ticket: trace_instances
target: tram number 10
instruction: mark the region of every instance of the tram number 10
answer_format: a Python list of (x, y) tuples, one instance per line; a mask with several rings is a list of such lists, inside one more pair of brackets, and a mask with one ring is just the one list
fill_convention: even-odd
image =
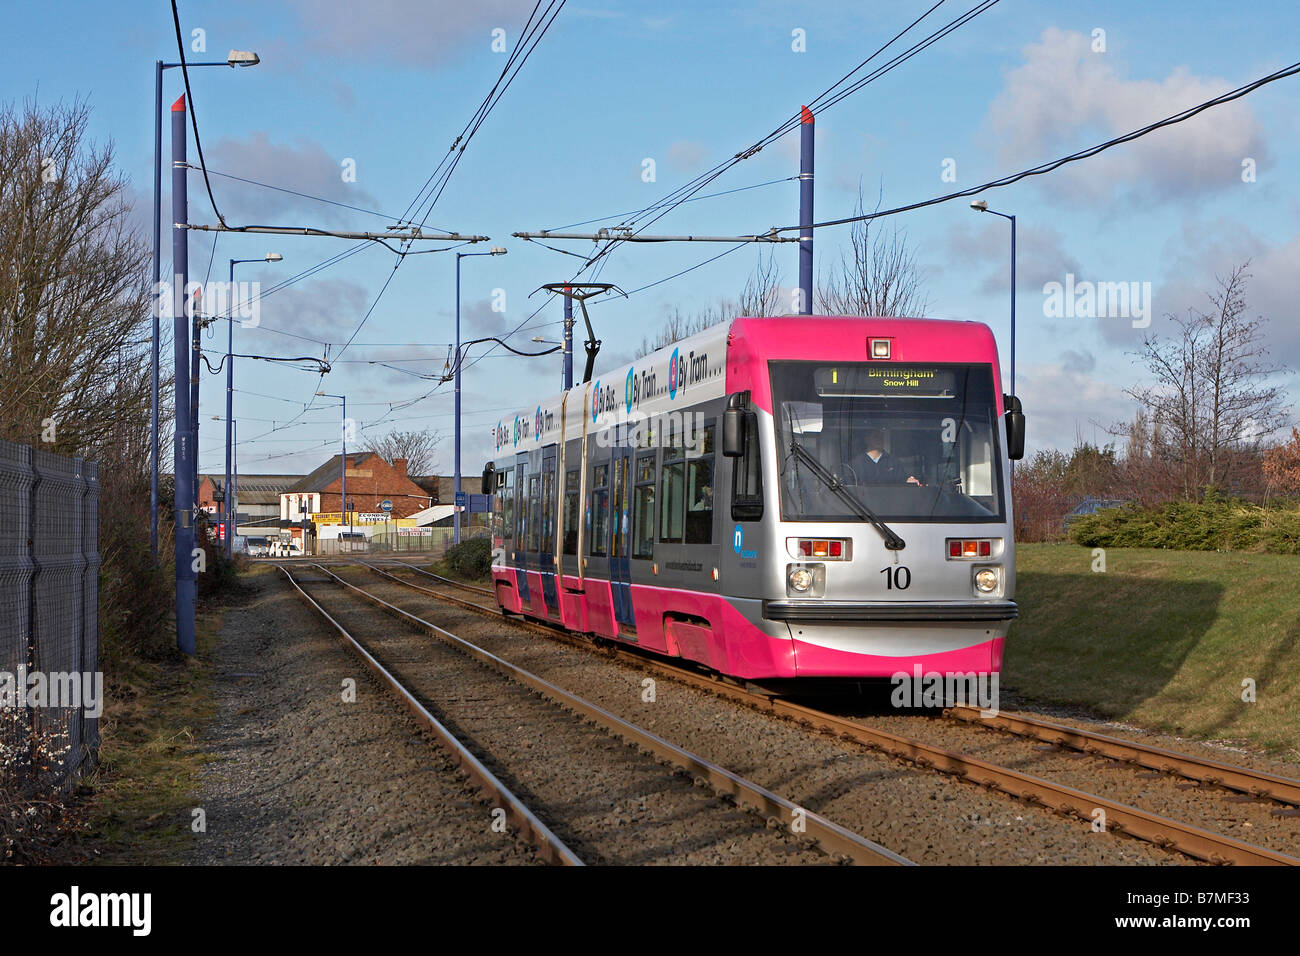
[(887, 590), (897, 589), (903, 591), (911, 585), (911, 572), (907, 566), (891, 566), (880, 570), (885, 577)]

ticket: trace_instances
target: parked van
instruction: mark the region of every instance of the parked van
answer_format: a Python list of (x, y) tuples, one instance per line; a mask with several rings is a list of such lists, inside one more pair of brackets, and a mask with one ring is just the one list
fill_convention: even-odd
[(340, 553), (355, 552), (368, 552), (368, 539), (363, 532), (351, 531), (353, 532), (341, 532), (338, 537)]

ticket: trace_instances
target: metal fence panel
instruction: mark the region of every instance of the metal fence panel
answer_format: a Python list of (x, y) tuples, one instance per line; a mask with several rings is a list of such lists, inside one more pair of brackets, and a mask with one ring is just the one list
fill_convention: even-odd
[(97, 543), (99, 485), (95, 464), (0, 440), (0, 627), (0, 667), (22, 691), (41, 689), (42, 698), (6, 714), (10, 745), (40, 740), (50, 758), (31, 770), (68, 786), (86, 759), (92, 759), (98, 744), (98, 723), (78, 705), (95, 686), (98, 656), (97, 635), (99, 557)]

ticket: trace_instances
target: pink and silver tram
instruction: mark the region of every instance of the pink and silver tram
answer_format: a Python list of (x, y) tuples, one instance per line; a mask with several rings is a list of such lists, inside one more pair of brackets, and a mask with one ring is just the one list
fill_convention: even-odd
[(1002, 394), (995, 339), (985, 324), (923, 319), (785, 317), (733, 319), (500, 420), (495, 430), (496, 457), (484, 471), (484, 490), (494, 493), (493, 587), (502, 610), (693, 661), (734, 677), (752, 679), (888, 677), (900, 672), (988, 673), (1000, 670), (1005, 636), (1017, 612), (1008, 461), (1023, 454), (1024, 418), (1016, 398)]

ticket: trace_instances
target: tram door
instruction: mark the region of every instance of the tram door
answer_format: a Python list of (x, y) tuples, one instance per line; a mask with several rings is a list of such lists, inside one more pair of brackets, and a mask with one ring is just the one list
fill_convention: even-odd
[(529, 476), (528, 457), (526, 453), (517, 454), (515, 494), (516, 498), (514, 514), (515, 525), (512, 551), (510, 555), (510, 565), (515, 568), (519, 596), (523, 606), (527, 608), (530, 598), (530, 594), (526, 571), (528, 567), (527, 556), (527, 534), (532, 516), (528, 496), (528, 480)]
[(610, 577), (615, 616), (621, 631), (635, 631), (635, 625), (630, 588), (631, 510), (631, 496), (630, 479), (632, 451), (626, 440), (626, 426), (616, 425), (611, 465), (612, 471), (611, 484), (612, 506), (611, 522)]
[(558, 569), (555, 564), (555, 544), (557, 503), (556, 490), (556, 473), (557, 449), (554, 444), (543, 449), (540, 479), (541, 490), (538, 517), (540, 525), (539, 543), (540, 549), (536, 556), (537, 566), (540, 570), (547, 613), (549, 617), (558, 618), (559, 608), (556, 584)]

